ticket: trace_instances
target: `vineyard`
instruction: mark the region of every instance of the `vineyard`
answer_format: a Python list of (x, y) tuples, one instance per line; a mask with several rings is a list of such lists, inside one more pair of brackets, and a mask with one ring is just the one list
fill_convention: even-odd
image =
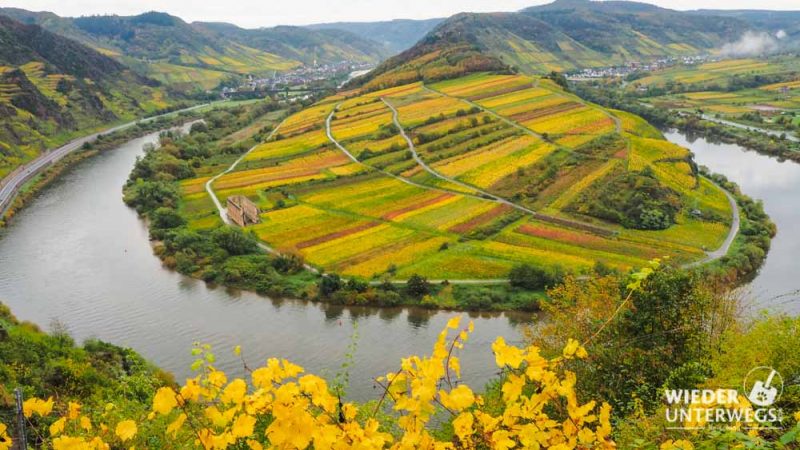
[[(723, 191), (696, 175), (688, 151), (663, 140), (658, 132), (638, 117), (589, 104), (562, 90), (550, 80), (513, 75), (478, 74), (429, 85), (415, 83), (372, 92), (348, 91), (323, 100), (284, 119), (271, 139), (252, 148), (233, 170), (215, 179), (212, 186), (223, 205), (228, 196), (246, 195), (262, 210), (261, 223), (249, 227), (262, 241), (283, 254), (296, 254), (318, 269), (371, 279), (386, 277), (405, 279), (416, 273), (434, 279), (504, 279), (512, 267), (521, 263), (564, 268), (575, 273), (586, 273), (598, 263), (620, 269), (635, 267), (655, 257), (668, 256), (679, 262), (692, 262), (722, 244), (732, 212)], [(650, 188), (671, 213), (669, 226), (648, 229), (619, 220), (605, 210), (620, 201), (620, 211), (636, 205), (638, 188)], [(213, 173), (199, 173), (197, 178), (182, 181), (183, 207), (193, 228), (208, 228), (220, 223), (204, 185)], [(631, 198), (610, 198), (606, 187), (619, 185)]]
[(791, 114), (792, 121), (800, 107), (800, 65), (795, 57), (775, 57), (768, 59), (738, 59), (718, 61), (694, 66), (680, 66), (659, 71), (631, 83), (629, 89), (647, 89), (646, 102), (656, 107), (689, 111), (700, 110), (706, 113), (730, 119), (736, 119), (745, 114), (763, 114), (769, 123), (771, 117), (780, 114)]

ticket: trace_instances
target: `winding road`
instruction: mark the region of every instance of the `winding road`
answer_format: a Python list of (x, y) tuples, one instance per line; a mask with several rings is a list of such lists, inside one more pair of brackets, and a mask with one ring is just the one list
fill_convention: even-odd
[[(399, 130), (417, 164), (430, 174), (438, 178), (482, 194), (478, 196), (465, 193), (458, 194), (504, 204), (536, 217), (545, 219), (549, 217), (467, 184), (443, 175), (431, 168), (419, 155), (413, 142), (399, 121), (399, 114), (396, 108), (385, 99), (381, 98), (382, 102), (391, 110), (393, 122)], [(361, 161), (334, 137), (332, 133), (332, 120), (340, 105), (338, 103), (325, 119), (325, 129), (328, 140), (332, 143), (351, 160), (356, 163), (407, 184), (424, 189), (446, 192), (452, 191), (418, 183), (403, 177), (369, 165)], [(739, 231), (740, 225), (740, 216), (738, 206), (733, 196), (721, 187), (717, 186), (724, 192), (730, 203), (733, 213), (731, 228), (723, 244), (717, 249), (706, 253), (706, 257), (701, 260), (684, 265), (683, 267), (695, 267), (718, 259), (726, 255)], [(252, 147), (235, 161), (224, 171), (209, 179), (205, 184), (205, 188), (213, 201), (224, 223), (230, 225), (230, 221), (213, 188), (213, 183), (222, 176), (234, 170), (242, 160), (258, 146)], [(462, 280), (447, 280), (454, 284), (503, 284), (508, 283), (509, 279), (460, 279)], [(492, 111), (475, 104), (483, 110), (516, 127), (532, 135), (540, 137), (538, 134)], [(280, 255), (279, 251), (259, 241), (259, 247), (266, 252)], [(274, 128), (265, 141), (269, 141), (284, 123), (285, 119)], [(304, 263), (305, 268), (315, 273), (319, 273), (319, 269)], [(618, 130), (621, 126), (619, 119), (611, 115)], [(408, 280), (392, 280), (392, 283), (403, 284)], [(445, 280), (429, 280), (433, 283), (438, 283)], [(383, 281), (370, 281), (374, 285), (379, 284)], [(439, 92), (425, 87), (433, 92)]]
[(10, 206), (19, 190), (25, 183), (49, 166), (82, 147), (86, 143), (94, 142), (99, 136), (131, 127), (139, 123), (146, 123), (164, 117), (198, 109), (212, 104), (206, 103), (147, 118), (141, 119), (116, 126), (73, 140), (55, 149), (46, 151), (32, 161), (10, 173), (0, 184), (0, 217), (4, 214)]
[(388, 102), (383, 98), (381, 98), (384, 104), (391, 109), (394, 123), (399, 130), (401, 135), (406, 142), (413, 157), (419, 166), (432, 175), (440, 179), (454, 184), (469, 190), (475, 191), (480, 193), (482, 197), (514, 208), (526, 213), (536, 216), (539, 214), (534, 211), (521, 205), (516, 204), (503, 198), (473, 186), (443, 175), (429, 167), (419, 155), (414, 144), (399, 121), (398, 111)]

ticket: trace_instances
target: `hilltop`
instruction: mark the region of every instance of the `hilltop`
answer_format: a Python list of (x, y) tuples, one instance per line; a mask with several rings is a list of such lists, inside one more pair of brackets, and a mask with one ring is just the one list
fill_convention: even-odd
[[(653, 257), (670, 256), (679, 264), (705, 259), (704, 249), (718, 249), (732, 225), (732, 206), (722, 190), (699, 175), (688, 151), (663, 139), (660, 133), (638, 117), (588, 104), (547, 78), (482, 73), (431, 84), (411, 83), (367, 93), (352, 91), (329, 97), (284, 119), (268, 141), (254, 147), (231, 170), (212, 179), (211, 185), (222, 204), (231, 196), (245, 195), (261, 209), (260, 223), (247, 227), (269, 246), (328, 273), (372, 279), (387, 277), (405, 280), (416, 274), (435, 280), (505, 279), (515, 265), (528, 264), (555, 272), (587, 273), (597, 263), (622, 270), (640, 266)], [(221, 225), (215, 205), (205, 189), (210, 173), (180, 180), (181, 199), (177, 208), (191, 230), (212, 230)]]
[(18, 165), (36, 156), (38, 152), (63, 141), (70, 133), (97, 127), (102, 124), (141, 116), (168, 107), (169, 102), (157, 82), (137, 74), (119, 62), (77, 42), (47, 31), (36, 25), (26, 25), (4, 16), (0, 16), (0, 83), (0, 168), (0, 178)]
[(264, 74), (292, 69), (315, 60), (321, 63), (348, 60), (360, 62), (377, 62), (388, 54), (381, 45), (345, 31), (335, 30), (317, 30), (299, 27), (279, 27), (255, 30), (245, 30), (230, 24), (206, 23), (188, 23), (177, 17), (162, 12), (150, 12), (134, 16), (90, 16), (73, 18), (61, 17), (49, 12), (33, 12), (16, 8), (0, 8), (0, 13), (25, 23), (39, 25), (52, 32), (78, 41), (129, 66), (139, 73), (160, 81), (176, 89), (187, 90), (215, 88), (229, 77), (247, 74)]
[(404, 19), (397, 19), (388, 21), (366, 22), (339, 22), (308, 25), (307, 28), (344, 30), (355, 34), (364, 38), (379, 42), (385, 46), (394, 54), (398, 53), (412, 46), (437, 25), (442, 22), (445, 18), (435, 18), (422, 20)]
[[(675, 11), (643, 3), (618, 1), (596, 2), (585, 0), (560, 0), (553, 3), (513, 12), (495, 13), (463, 13), (452, 16), (438, 25), (411, 48), (386, 61), (360, 81), (374, 87), (384, 87), (414, 79), (434, 80), (476, 71), (489, 70), (519, 71), (530, 74), (572, 70), (578, 68), (608, 66), (669, 56), (691, 55), (710, 51), (739, 38), (743, 31), (757, 26), (734, 17), (725, 17)], [(471, 62), (476, 60), (482, 61), (473, 68)]]
[(227, 23), (196, 22), (191, 25), (198, 29), (209, 33), (221, 41), (230, 41), (264, 51), (268, 51), (290, 60), (299, 61), (305, 64), (319, 64), (346, 61), (376, 63), (391, 54), (387, 47), (375, 41), (341, 29), (315, 29), (293, 26), (280, 26), (268, 28), (246, 29)]

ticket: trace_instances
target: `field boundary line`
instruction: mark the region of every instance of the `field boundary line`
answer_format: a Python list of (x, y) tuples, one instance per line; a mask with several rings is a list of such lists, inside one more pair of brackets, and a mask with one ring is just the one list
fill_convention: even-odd
[[(227, 169), (211, 178), (205, 183), (205, 189), (211, 198), (217, 209), (220, 217), (226, 226), (231, 226), (231, 222), (226, 213), (213, 188), (213, 183), (222, 176), (234, 170), (245, 158), (249, 154), (258, 147), (270, 141), (270, 140), (290, 116), (288, 116), (277, 124), (267, 137), (264, 142), (258, 143), (254, 145), (232, 163)], [(259, 239), (256, 244), (260, 249), (270, 254), (280, 256), (284, 255), (280, 251), (268, 245)], [(318, 274), (320, 270), (304, 262), (303, 267), (310, 272)]]
[(516, 204), (508, 200), (483, 190), (479, 188), (457, 180), (443, 175), (428, 166), (419, 155), (413, 142), (405, 131), (399, 120), (399, 113), (390, 103), (383, 98), (380, 99), (385, 105), (391, 109), (393, 116), (393, 121), (400, 131), (400, 133), (406, 142), (415, 160), (425, 171), (438, 178), (455, 184), (465, 188), (474, 190), (480, 193), (482, 197), (487, 197), (495, 202), (507, 205), (534, 216), (538, 216), (536, 212), (521, 205)]
[[(557, 224), (568, 227), (576, 228), (582, 231), (590, 232), (604, 236), (616, 236), (619, 232), (607, 228), (584, 222), (572, 219), (558, 217), (534, 211), (514, 203), (491, 194), (487, 194), (494, 198), (501, 198), (501, 202), (527, 213), (531, 214), (535, 218), (543, 221)], [(469, 100), (444, 93), (423, 84), (422, 88), (436, 94), (461, 101), (477, 108), (522, 131), (531, 136), (535, 137), (543, 142), (552, 144), (557, 149), (563, 149), (567, 151), (573, 151), (570, 149), (562, 146), (545, 140), (541, 135), (530, 129), (490, 109)], [(538, 78), (531, 88), (539, 87)], [(403, 129), (398, 123), (398, 128)], [(482, 190), (475, 188), (480, 192)], [(387, 103), (390, 108), (394, 109)], [(409, 139), (409, 144), (412, 145)]]

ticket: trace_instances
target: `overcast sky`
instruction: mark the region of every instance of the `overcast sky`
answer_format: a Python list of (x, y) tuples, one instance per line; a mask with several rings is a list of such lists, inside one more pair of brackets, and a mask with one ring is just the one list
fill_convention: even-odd
[[(549, 0), (229, 0), (225, 1), (217, 0), (0, 0), (0, 5), (17, 7), (37, 11), (51, 11), (63, 16), (75, 16), (95, 14), (109, 14), (130, 15), (153, 10), (166, 12), (180, 17), (187, 21), (223, 21), (250, 28), (286, 24), (299, 25), (324, 22), (349, 21), (373, 21), (397, 18), (411, 18), (418, 19), (448, 16), (458, 12), (511, 11), (538, 4), (549, 3)], [(674, 9), (694, 9), (703, 8), (726, 9), (773, 9), (800, 10), (800, 0), (649, 0), (647, 2)]]

